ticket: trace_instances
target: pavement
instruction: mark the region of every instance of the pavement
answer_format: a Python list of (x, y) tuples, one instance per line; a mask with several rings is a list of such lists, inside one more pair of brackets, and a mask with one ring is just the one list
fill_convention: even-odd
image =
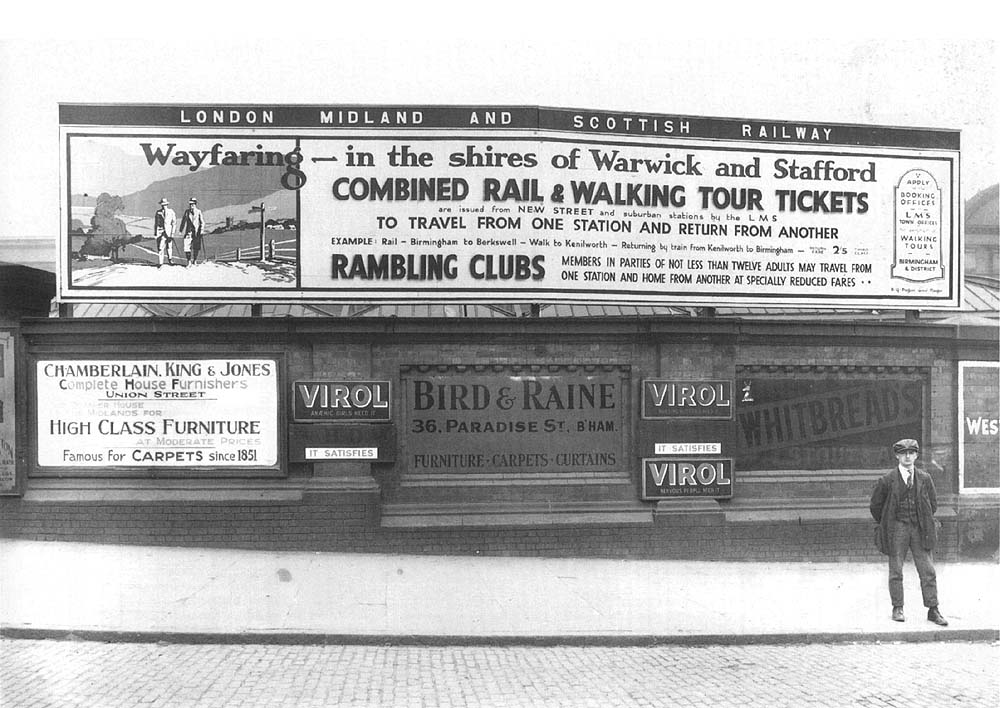
[(102, 641), (285, 644), (537, 644), (541, 645), (760, 644), (903, 641), (997, 641), (1000, 637), (1000, 612), (996, 599), (1000, 568), (997, 563), (937, 563), (941, 610), (951, 623), (944, 629), (927, 621), (913, 564), (904, 566), (907, 622), (891, 622), (886, 563), (809, 563), (482, 557), (286, 552), (48, 542), (2, 539), (0, 543), (0, 635), (11, 638), (76, 638)]

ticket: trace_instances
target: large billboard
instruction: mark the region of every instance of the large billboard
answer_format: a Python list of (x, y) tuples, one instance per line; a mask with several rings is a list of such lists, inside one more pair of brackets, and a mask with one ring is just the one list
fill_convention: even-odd
[(729, 119), (528, 107), (405, 106), (401, 107), (62, 105), (61, 110), (63, 233), (58, 271), (62, 301), (588, 302), (749, 306), (956, 309), (960, 306), (961, 260), (958, 132), (940, 130)]

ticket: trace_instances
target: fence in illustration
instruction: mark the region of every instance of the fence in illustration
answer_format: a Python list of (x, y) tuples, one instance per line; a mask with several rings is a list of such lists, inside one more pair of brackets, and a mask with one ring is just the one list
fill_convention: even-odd
[(272, 239), (264, 243), (264, 254), (261, 258), (261, 249), (259, 245), (251, 247), (238, 247), (231, 250), (216, 254), (214, 260), (221, 262), (257, 261), (263, 260), (268, 261), (293, 262), (297, 261), (297, 239), (290, 239), (282, 241), (276, 241)]

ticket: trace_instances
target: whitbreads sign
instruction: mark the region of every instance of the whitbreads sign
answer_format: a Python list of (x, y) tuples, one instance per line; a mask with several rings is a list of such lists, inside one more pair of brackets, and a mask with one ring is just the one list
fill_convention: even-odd
[(894, 127), (784, 122), (510, 106), (170, 106), (65, 104), (60, 107), (63, 221), (58, 294), (64, 302), (248, 301), (261, 302), (586, 302), (747, 306), (956, 309), (960, 307), (961, 259), (958, 131)]

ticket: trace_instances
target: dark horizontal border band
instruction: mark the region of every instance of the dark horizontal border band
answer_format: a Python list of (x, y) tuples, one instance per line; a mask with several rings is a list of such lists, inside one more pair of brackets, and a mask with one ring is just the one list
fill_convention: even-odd
[(565, 131), (583, 134), (712, 139), (751, 142), (873, 146), (952, 150), (960, 149), (960, 131), (942, 129), (741, 118), (719, 118), (664, 114), (523, 106), (362, 105), (176, 104), (59, 104), (60, 125), (93, 126), (212, 128), (271, 128), (396, 130), (403, 129), (534, 130)]

